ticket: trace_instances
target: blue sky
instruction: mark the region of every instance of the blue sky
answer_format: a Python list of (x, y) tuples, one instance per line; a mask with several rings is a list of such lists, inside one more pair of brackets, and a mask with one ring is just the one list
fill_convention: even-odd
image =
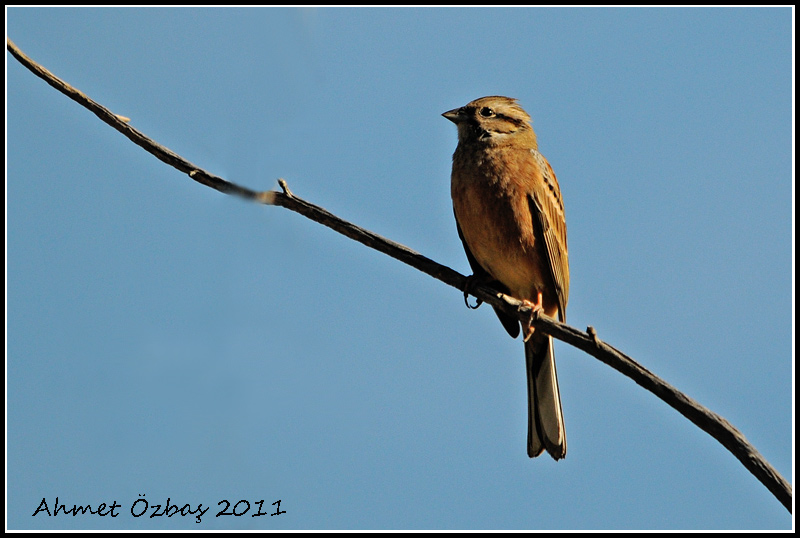
[[(564, 461), (527, 457), (523, 344), (508, 337), (489, 307), (470, 312), (458, 291), (284, 209), (249, 204), (201, 186), (152, 157), (24, 69), (7, 52), (7, 527), (15, 529), (618, 529), (789, 529), (792, 517), (725, 449), (651, 394), (599, 362), (560, 342), (555, 347), (570, 451)], [(577, 327), (595, 326), (600, 336), (731, 422), (793, 484), (793, 300), (792, 9), (11, 9), (7, 10), (7, 34), (27, 54), (164, 145), (211, 172), (254, 189), (271, 189), (282, 176), (297, 195), (466, 274), (470, 271), (456, 232), (449, 195), (449, 170), (457, 132), (440, 114), (485, 94), (515, 96), (532, 116), (541, 149), (559, 177), (567, 211), (571, 277), (567, 322)], [(193, 517), (134, 518), (130, 506), (141, 497), (151, 503), (211, 507), (198, 525)], [(43, 498), (52, 503), (118, 505), (119, 517), (32, 515)], [(223, 500), (252, 503), (246, 515), (214, 517)], [(267, 512), (279, 498), (285, 514), (251, 518), (260, 499)]]

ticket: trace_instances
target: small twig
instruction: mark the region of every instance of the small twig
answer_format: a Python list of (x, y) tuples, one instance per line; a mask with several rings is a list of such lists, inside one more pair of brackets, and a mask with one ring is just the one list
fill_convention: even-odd
[(278, 180), (279, 185), (283, 191), (283, 193), (287, 196), (291, 198), (293, 197), (293, 194), (289, 188), (287, 183), (284, 179), (280, 178)]
[[(599, 339), (593, 327), (588, 327), (586, 333), (535, 312), (530, 307), (515, 299), (483, 285), (474, 285), (468, 289), (479, 301), (486, 302), (523, 321), (529, 321), (537, 329), (582, 350), (630, 378), (671, 406), (726, 447), (791, 513), (792, 487), (728, 421), (679, 391), (626, 355)], [(226, 194), (236, 195), (255, 202), (284, 207), (403, 262), (461, 291), (469, 284), (467, 277), (404, 246), (342, 219), (322, 208), (295, 196), (284, 179), (277, 180), (282, 191), (254, 191), (227, 181), (196, 166), (127, 124), (128, 119), (115, 114), (58, 78), (23, 54), (8, 38), (7, 49), (26, 67), (49, 84), (86, 108), (141, 147), (169, 165), (189, 175), (191, 179)]]
[(596, 331), (593, 326), (588, 326), (587, 329), (587, 334), (591, 337), (594, 342), (596, 347), (600, 348), (601, 344), (601, 342), (598, 337)]

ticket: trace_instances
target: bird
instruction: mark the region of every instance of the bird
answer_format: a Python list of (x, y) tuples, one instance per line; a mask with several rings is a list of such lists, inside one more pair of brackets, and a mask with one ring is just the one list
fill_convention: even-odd
[[(531, 125), (531, 118), (519, 104), (517, 99), (501, 96), (486, 96), (441, 114), (457, 126), (458, 142), (452, 159), (451, 194), (458, 233), (473, 272), (464, 291), (466, 297), (471, 285), (482, 283), (519, 300), (541, 313), (564, 323), (569, 292), (569, 274), (566, 223), (561, 191), (552, 167), (538, 149), (537, 137)], [(522, 328), (526, 361), (528, 401), (528, 426), (527, 455), (532, 458), (546, 452), (557, 461), (566, 456), (566, 434), (557, 376), (552, 337), (534, 330), (530, 323), (522, 323), (515, 317), (494, 308), (506, 331), (515, 339)]]

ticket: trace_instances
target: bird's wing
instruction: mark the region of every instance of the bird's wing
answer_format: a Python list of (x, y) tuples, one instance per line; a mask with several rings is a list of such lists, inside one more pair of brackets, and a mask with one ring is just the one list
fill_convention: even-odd
[(566, 319), (566, 308), (569, 292), (569, 272), (565, 215), (560, 189), (555, 174), (546, 159), (537, 150), (531, 150), (541, 172), (543, 181), (537, 182), (533, 192), (529, 193), (529, 205), (532, 213), (534, 226), (537, 239), (543, 238), (547, 257), (546, 264), (549, 269), (556, 291), (559, 303), (559, 317), (562, 322)]

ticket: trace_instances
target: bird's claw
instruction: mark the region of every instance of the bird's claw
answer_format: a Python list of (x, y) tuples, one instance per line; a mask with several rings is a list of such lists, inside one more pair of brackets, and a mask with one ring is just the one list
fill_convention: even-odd
[(470, 305), (468, 298), (469, 294), (473, 291), (475, 286), (478, 285), (479, 279), (474, 274), (467, 277), (463, 292), (464, 296), (465, 305), (470, 309), (476, 309), (480, 307), (483, 302), (482, 300), (476, 297), (476, 303), (474, 306)]
[(524, 342), (527, 342), (531, 337), (535, 331), (532, 325), (535, 320), (538, 320), (543, 311), (542, 300), (542, 293), (539, 291), (536, 303), (526, 300), (522, 300), (522, 305), (531, 309), (530, 316), (526, 323), (523, 326), (523, 336)]

